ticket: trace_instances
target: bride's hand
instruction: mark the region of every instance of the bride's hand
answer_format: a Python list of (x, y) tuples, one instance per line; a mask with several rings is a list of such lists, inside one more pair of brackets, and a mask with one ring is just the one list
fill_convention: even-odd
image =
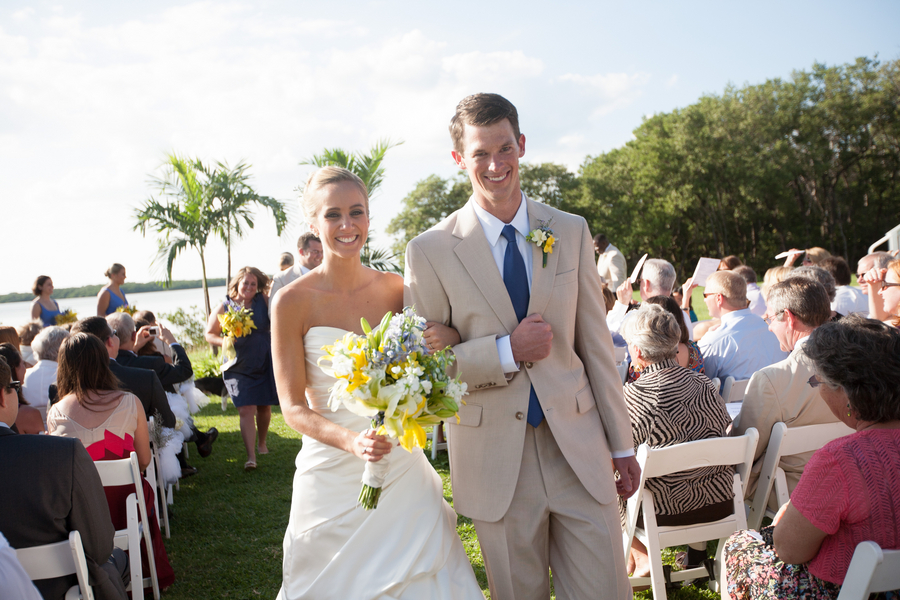
[(369, 429), (358, 434), (353, 443), (352, 448), (352, 452), (358, 457), (366, 461), (375, 462), (380, 460), (385, 455), (391, 452), (392, 445), (385, 435), (376, 435), (375, 430)]
[(426, 328), (422, 336), (426, 342), (429, 352), (432, 354), (445, 348), (460, 343), (461, 339), (459, 334), (456, 329), (444, 325), (436, 322), (426, 322)]

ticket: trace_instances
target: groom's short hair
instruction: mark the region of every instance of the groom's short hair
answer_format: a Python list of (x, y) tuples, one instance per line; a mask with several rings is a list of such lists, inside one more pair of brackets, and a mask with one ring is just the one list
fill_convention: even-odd
[(457, 153), (462, 153), (464, 149), (462, 141), (465, 125), (486, 126), (508, 119), (517, 140), (520, 138), (520, 134), (517, 111), (514, 105), (502, 96), (491, 93), (478, 93), (466, 97), (459, 102), (449, 127), (454, 149)]

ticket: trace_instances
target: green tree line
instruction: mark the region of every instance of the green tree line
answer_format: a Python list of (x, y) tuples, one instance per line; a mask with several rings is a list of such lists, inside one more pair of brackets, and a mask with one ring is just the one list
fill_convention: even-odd
[[(850, 64), (831, 67), (816, 63), (811, 70), (794, 72), (789, 80), (773, 79), (761, 84), (726, 88), (722, 94), (706, 95), (690, 106), (647, 118), (633, 133), (635, 139), (612, 151), (587, 157), (575, 174), (555, 164), (521, 165), (522, 189), (533, 198), (585, 217), (594, 233), (603, 233), (633, 261), (645, 252), (671, 261), (682, 274), (691, 272), (698, 258), (735, 254), (759, 271), (775, 264), (774, 255), (787, 249), (820, 246), (853, 262), (866, 253), (869, 245), (900, 222), (900, 62), (861, 58)], [(421, 181), (405, 199), (403, 209), (387, 230), (399, 238), (393, 249), (399, 252), (411, 238), (465, 203), (471, 191), (463, 177), (446, 180), (433, 176)]]
[[(120, 288), (127, 294), (184, 289), (193, 289), (202, 287), (202, 280), (185, 280), (173, 281), (167, 285), (155, 282), (145, 283), (125, 283)], [(105, 284), (99, 284), (70, 288), (55, 288), (53, 294), (54, 299), (76, 298), (96, 296)], [(0, 303), (29, 301), (35, 298), (32, 293), (13, 293), (0, 295)], [(213, 287), (226, 285), (227, 280), (222, 278), (208, 280), (208, 286)]]

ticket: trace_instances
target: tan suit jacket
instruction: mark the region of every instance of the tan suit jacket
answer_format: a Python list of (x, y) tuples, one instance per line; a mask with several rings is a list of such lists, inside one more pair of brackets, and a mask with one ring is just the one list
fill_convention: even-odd
[(631, 428), (615, 363), (611, 337), (606, 326), (599, 277), (595, 268), (591, 234), (584, 219), (529, 200), (527, 206), (531, 229), (549, 220), (558, 240), (545, 268), (540, 249), (532, 243), (532, 284), (528, 314), (541, 314), (553, 331), (552, 349), (547, 359), (523, 365), (510, 379), (504, 374), (496, 347), (496, 338), (511, 334), (518, 325), (514, 309), (470, 200), (467, 205), (409, 243), (406, 256), (406, 304), (413, 305), (421, 316), (456, 328), (463, 342), (454, 347), (458, 369), (471, 392), (459, 414), (460, 424), (450, 423), (450, 461), (455, 507), (461, 514), (490, 523), (503, 518), (513, 498), (522, 458), (530, 385), (534, 386), (548, 424), (561, 451), (588, 492), (602, 505), (614, 501), (616, 494), (609, 450), (631, 449)]
[[(808, 338), (803, 338), (795, 347), (789, 357), (754, 373), (749, 382), (740, 413), (734, 421), (731, 435), (743, 435), (749, 427), (755, 427), (759, 433), (759, 441), (747, 488), (747, 498), (751, 498), (755, 492), (758, 479), (773, 426), (778, 422), (783, 422), (790, 428), (838, 421), (821, 397), (820, 392), (809, 385), (808, 380), (815, 372), (813, 363), (801, 349)], [(785, 472), (786, 481), (791, 492), (795, 488), (812, 452), (799, 455), (783, 457), (778, 464)]]

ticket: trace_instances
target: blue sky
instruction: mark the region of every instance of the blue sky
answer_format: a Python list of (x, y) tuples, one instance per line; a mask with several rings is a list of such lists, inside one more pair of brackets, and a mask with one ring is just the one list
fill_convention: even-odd
[[(704, 94), (719, 94), (727, 84), (757, 83), (811, 67), (813, 63), (842, 64), (861, 56), (900, 59), (900, 2), (605, 2), (515, 3), (416, 3), (399, 1), (322, 3), (265, 1), (252, 2), (138, 3), (110, 2), (4, 2), (0, 10), (0, 175), (7, 242), (21, 253), (6, 262), (0, 293), (28, 290), (37, 274), (50, 274), (58, 288), (100, 282), (109, 263), (125, 263), (131, 281), (156, 280), (154, 239), (132, 231), (134, 209), (152, 192), (147, 183), (168, 150), (212, 160), (251, 162), (256, 191), (295, 203), (294, 189), (310, 172), (298, 162), (327, 146), (364, 151), (382, 137), (405, 142), (388, 153), (386, 181), (372, 203), (373, 227), (382, 232), (416, 182), (433, 173), (448, 177), (456, 171), (450, 157), (447, 123), (459, 98), (477, 91), (497, 91), (516, 103), (527, 142), (525, 161), (563, 163), (574, 171), (585, 158), (625, 144), (643, 117), (691, 104)], [(296, 222), (280, 240), (270, 219), (261, 215), (254, 231), (233, 249), (233, 262), (274, 270), (280, 252), (291, 249), (303, 227), (297, 210)], [(187, 253), (175, 263), (175, 278), (199, 278), (199, 260)], [(225, 276), (224, 246), (212, 241), (208, 268), (211, 276)]]

